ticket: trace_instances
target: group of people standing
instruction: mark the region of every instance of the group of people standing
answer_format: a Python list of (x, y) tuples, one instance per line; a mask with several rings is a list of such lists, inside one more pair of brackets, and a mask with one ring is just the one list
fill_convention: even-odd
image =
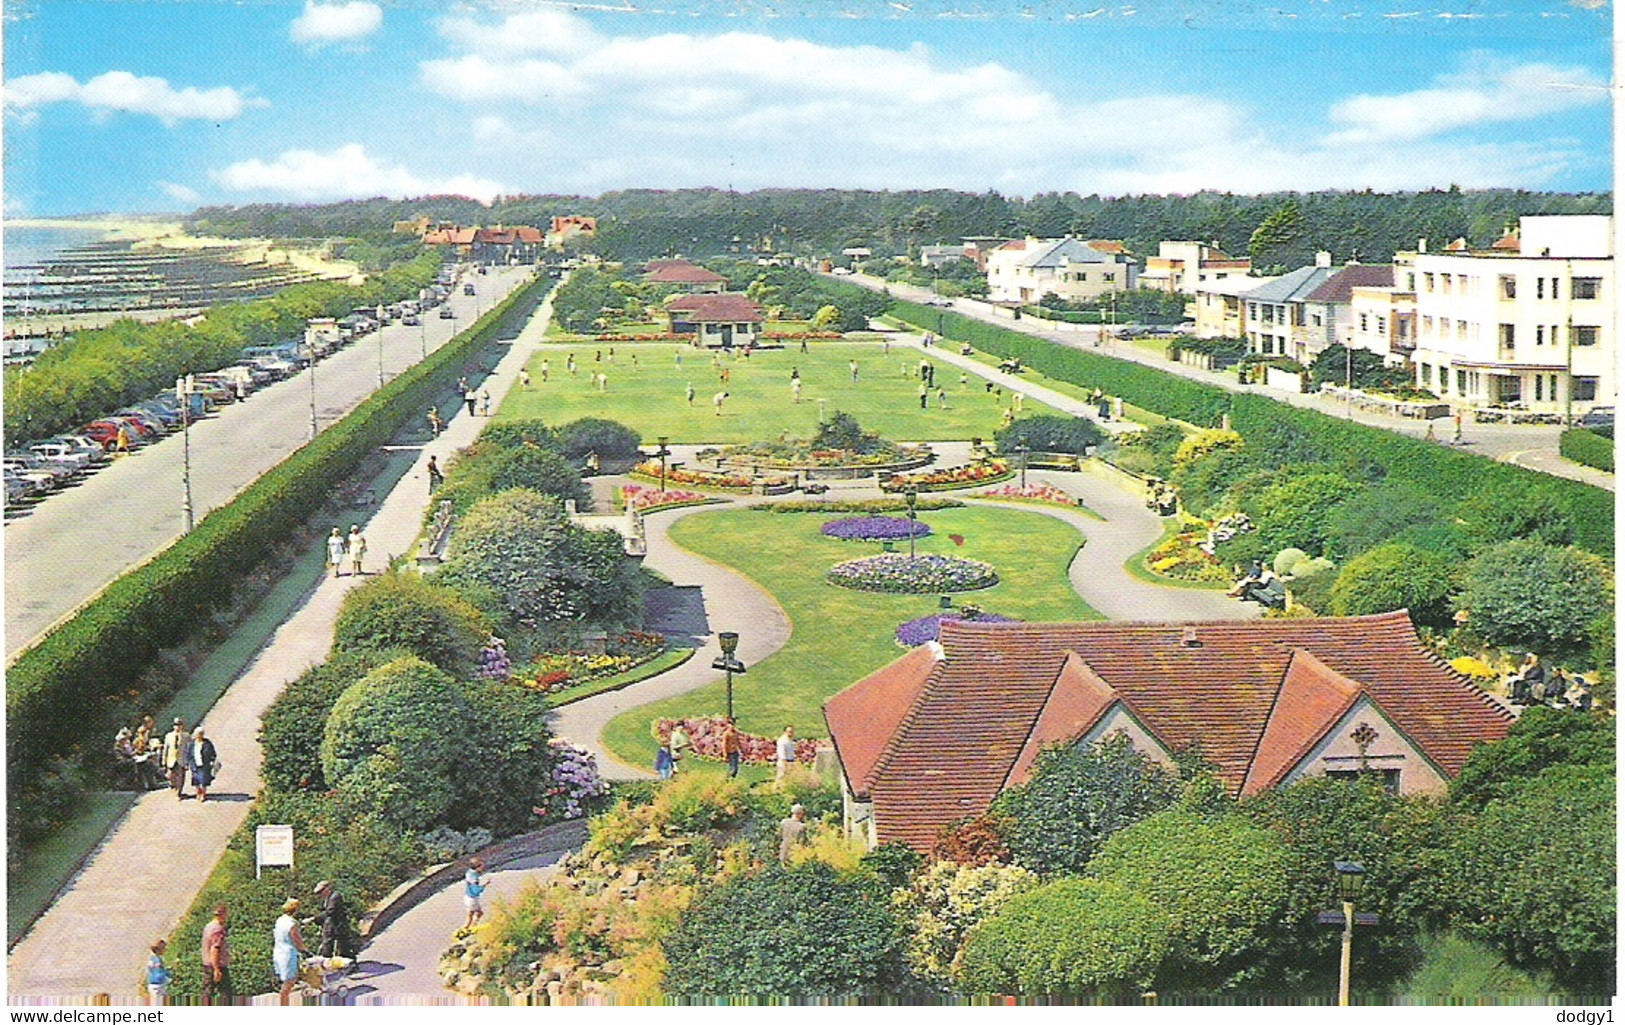
[(201, 725), (188, 733), (183, 719), (175, 717), (170, 732), (159, 739), (155, 734), (156, 726), (152, 715), (147, 715), (135, 730), (121, 727), (114, 741), (114, 758), (118, 765), (132, 767), (135, 785), (143, 789), (157, 789), (166, 785), (175, 792), (177, 799), (184, 800), (186, 783), (189, 779), (199, 802), (207, 801), (209, 787), (221, 768), (216, 747)]
[(335, 525), (326, 541), (327, 558), (326, 562), (335, 578), (341, 575), (342, 567), (347, 563), (351, 568), (351, 573), (356, 576), (364, 575), (363, 558), (367, 547), (367, 543), (358, 526), (353, 524), (348, 535), (342, 534), (340, 528)]

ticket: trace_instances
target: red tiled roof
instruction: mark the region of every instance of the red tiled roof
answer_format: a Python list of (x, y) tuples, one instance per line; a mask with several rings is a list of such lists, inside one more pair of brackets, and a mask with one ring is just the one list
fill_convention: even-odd
[(1305, 298), (1306, 302), (1349, 303), (1352, 299), (1352, 290), (1357, 287), (1373, 287), (1392, 286), (1394, 282), (1393, 265), (1376, 265), (1350, 264), (1336, 271)]
[(459, 245), (469, 245), (474, 243), (477, 233), (477, 229), (471, 227), (467, 228), (460, 228), (454, 229), (449, 232), (449, 243)]
[(518, 242), (530, 244), (542, 244), (545, 240), (545, 236), (538, 228), (527, 226), (519, 226), (513, 229)]
[[(1167, 750), (1176, 752), (1197, 745), (1233, 794), (1242, 791), (1260, 751), (1276, 760), (1324, 718), (1340, 678), (1361, 689), (1443, 773), (1458, 774), (1474, 744), (1504, 737), (1513, 717), (1423, 648), (1405, 611), (1376, 616), (1183, 624), (1125, 623), (1007, 624), (944, 622), (940, 639), (946, 659), (910, 688), (888, 675), (901, 661), (844, 691), (825, 706), (840, 708), (829, 724), (843, 759), (852, 745), (871, 753), (885, 724), (897, 723), (878, 760), (865, 760), (862, 776), (848, 769), (855, 793), (872, 801), (879, 838), (927, 848), (943, 825), (984, 811), (1020, 765), (1040, 725), (1061, 737), (1112, 690)], [(1193, 626), (1197, 645), (1181, 643), (1185, 626)], [(1302, 711), (1276, 706), (1307, 701)]]
[(764, 318), (763, 307), (739, 293), (715, 293), (677, 296), (668, 301), (665, 308), (670, 312), (685, 314), (680, 319), (690, 322), (741, 322), (760, 321)]
[(1459, 237), (1446, 246), (1445, 250), (1449, 252), (1463, 252), (1468, 251), (1469, 247), (1465, 237)]
[(1361, 692), (1360, 685), (1333, 670), (1307, 651), (1298, 649), (1292, 656), (1242, 789), (1243, 795), (1250, 795), (1275, 785), (1295, 766), (1357, 700)]
[(651, 265), (645, 275), (645, 280), (654, 283), (677, 284), (713, 284), (725, 281), (725, 277), (699, 266), (679, 261), (662, 261), (659, 267)]
[(850, 687), (825, 703), (824, 715), (833, 737), (837, 737), (838, 754), (851, 788), (858, 793), (867, 792), (870, 774), (879, 762), (886, 746), (925, 686), (928, 678), (938, 665), (942, 648), (932, 641), (919, 646), (866, 679), (867, 688), (860, 694)]
[(510, 245), (514, 242), (514, 232), (508, 229), (482, 228), (476, 232), (474, 240), (476, 243)]
[(1504, 235), (1490, 247), (1495, 250), (1504, 250), (1519, 251), (1521, 248), (1521, 242), (1519, 233), (1514, 231)]
[(1101, 253), (1123, 254), (1128, 251), (1120, 240), (1090, 240), (1085, 244)]
[(1077, 739), (1087, 733), (1122, 696), (1101, 679), (1076, 652), (1068, 652), (1054, 686), (1024, 747), (1011, 770), (1006, 787), (1025, 781), (1038, 755), (1044, 747)]

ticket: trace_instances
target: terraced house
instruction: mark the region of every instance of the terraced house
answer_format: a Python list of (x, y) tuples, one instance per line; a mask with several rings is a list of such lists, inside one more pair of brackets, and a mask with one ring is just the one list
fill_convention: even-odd
[(1176, 754), (1195, 749), (1234, 796), (1244, 797), (1306, 777), (1376, 775), (1395, 793), (1442, 793), (1477, 744), (1505, 738), (1514, 715), (1424, 647), (1405, 610), (1376, 616), (1174, 624), (1110, 622), (1038, 624), (943, 621), (940, 640), (918, 647), (827, 701), (824, 713), (843, 769), (846, 827), (871, 845), (896, 841), (925, 852), (945, 826), (986, 811), (1000, 792), (1027, 779), (1040, 752), (1048, 745), (1088, 745), (1120, 732), (1153, 761), (1172, 766)]

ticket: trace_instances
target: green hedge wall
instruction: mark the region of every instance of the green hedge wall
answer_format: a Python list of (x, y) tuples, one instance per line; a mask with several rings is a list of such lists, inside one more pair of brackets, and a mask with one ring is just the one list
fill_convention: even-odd
[(1560, 438), (1560, 454), (1565, 458), (1583, 465), (1608, 472), (1614, 472), (1614, 441), (1587, 429), (1572, 429), (1564, 431)]
[(1224, 412), (1255, 452), (1266, 438), (1277, 444), (1295, 444), (1329, 459), (1352, 453), (1383, 468), (1388, 479), (1408, 483), (1453, 505), (1482, 492), (1547, 493), (1574, 522), (1577, 545), (1612, 559), (1614, 536), (1613, 495), (1600, 489), (1488, 459), (1461, 450), (1297, 408), (1262, 395), (1231, 392), (1128, 361), (1069, 348), (1010, 329), (910, 302), (896, 301), (889, 310), (892, 316), (933, 331), (940, 315), (943, 336), (1004, 358), (1013, 357), (1046, 375), (1083, 386), (1099, 388), (1141, 408), (1202, 426), (1217, 427)]
[(9, 792), (29, 778), (29, 770), (84, 740), (84, 728), (97, 717), (84, 715), (84, 707), (122, 690), (149, 665), (160, 650), (180, 642), (230, 595), (234, 580), (257, 565), (273, 547), (325, 501), (333, 487), (409, 419), (417, 417), (447, 380), (454, 379), (469, 359), (516, 321), (525, 317), (551, 284), (545, 276), (516, 292), (435, 353), (380, 389), (344, 418), (270, 470), (232, 502), (211, 512), (192, 531), (148, 562), (120, 576), (76, 615), (23, 652), (7, 671), (7, 695)]

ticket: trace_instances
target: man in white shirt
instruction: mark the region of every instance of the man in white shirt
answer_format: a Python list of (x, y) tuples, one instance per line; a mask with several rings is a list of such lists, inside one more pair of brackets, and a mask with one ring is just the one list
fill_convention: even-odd
[(777, 765), (776, 774), (776, 782), (782, 782), (789, 766), (794, 763), (796, 754), (796, 746), (793, 727), (788, 724), (776, 742)]

